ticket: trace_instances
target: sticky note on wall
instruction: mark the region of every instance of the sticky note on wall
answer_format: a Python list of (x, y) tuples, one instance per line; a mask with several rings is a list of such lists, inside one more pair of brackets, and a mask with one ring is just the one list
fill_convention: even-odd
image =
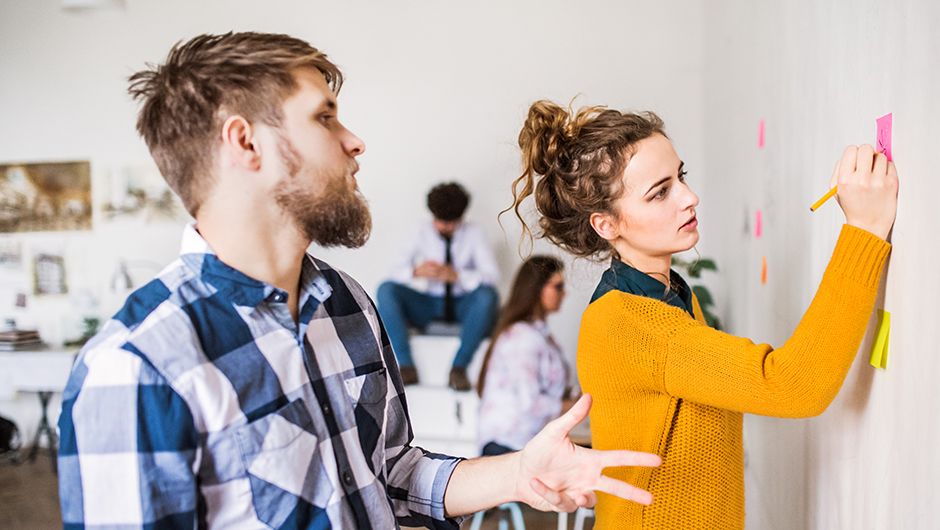
[(764, 148), (765, 144), (765, 122), (762, 118), (760, 121), (759, 119), (758, 136), (758, 148)]
[(884, 153), (889, 161), (893, 161), (892, 150), (892, 130), (893, 114), (889, 113), (876, 120), (877, 127), (876, 142), (877, 152)]
[(768, 265), (766, 256), (762, 257), (761, 278), (761, 284), (767, 284), (768, 278)]
[(763, 223), (762, 212), (759, 208), (756, 212), (755, 223), (755, 238), (761, 238), (763, 231)]
[(890, 312), (878, 309), (878, 323), (870, 357), (870, 364), (876, 368), (886, 369), (888, 358), (888, 348), (890, 333)]

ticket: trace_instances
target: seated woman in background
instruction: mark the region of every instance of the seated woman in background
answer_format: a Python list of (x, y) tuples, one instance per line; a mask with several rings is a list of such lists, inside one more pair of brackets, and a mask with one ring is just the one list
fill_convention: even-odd
[(578, 257), (612, 258), (582, 318), (577, 355), (578, 373), (582, 388), (595, 399), (591, 415), (592, 443), (597, 450), (631, 449), (661, 454), (664, 463), (658, 469), (608, 468), (604, 474), (650, 491), (656, 501), (645, 507), (598, 492), (595, 529), (744, 529), (743, 413), (782, 417), (806, 417), (820, 414), (836, 396), (865, 334), (890, 246), (886, 240), (896, 216), (898, 180), (894, 165), (868, 145), (847, 147), (831, 179), (846, 220), (816, 295), (791, 337), (778, 349), (718, 331), (707, 326), (698, 302), (683, 279), (669, 268), (672, 254), (693, 248), (699, 239), (696, 209), (700, 201), (686, 183), (686, 169), (656, 115), (624, 113), (602, 107), (590, 107), (574, 113), (546, 100), (533, 103), (519, 137), (525, 171), (513, 185), (515, 214), (524, 199), (533, 194), (543, 236)]
[(479, 413), (479, 441), (482, 455), (489, 456), (519, 450), (550, 421), (556, 418), (572, 404), (569, 385), (570, 369), (560, 349), (550, 334), (545, 321), (546, 316), (559, 310), (564, 295), (563, 263), (556, 258), (548, 256), (532, 256), (522, 264), (513, 283), (508, 301), (502, 310), (483, 361), (478, 381), (478, 391), (481, 397)]

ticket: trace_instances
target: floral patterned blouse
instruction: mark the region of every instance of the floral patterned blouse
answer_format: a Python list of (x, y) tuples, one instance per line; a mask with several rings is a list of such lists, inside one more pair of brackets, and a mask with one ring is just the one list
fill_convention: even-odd
[(483, 394), (480, 402), (478, 428), (478, 445), (481, 450), (487, 443), (494, 442), (518, 451), (550, 421), (559, 416), (570, 376), (570, 369), (559, 347), (552, 337), (545, 322), (539, 320), (534, 322), (521, 321), (510, 326), (496, 339), (487, 370)]

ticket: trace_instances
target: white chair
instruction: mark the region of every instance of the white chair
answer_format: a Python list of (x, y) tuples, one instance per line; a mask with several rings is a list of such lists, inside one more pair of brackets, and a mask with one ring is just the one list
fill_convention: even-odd
[[(525, 525), (521, 509), (518, 503), (513, 502), (503, 504), (496, 508), (498, 510), (508, 512), (512, 521), (514, 530), (525, 530)], [(479, 530), (485, 515), (486, 510), (475, 513), (469, 530)], [(498, 530), (509, 530), (509, 524), (506, 519), (504, 514), (501, 513), (498, 525)]]
[[(594, 518), (594, 510), (589, 508), (579, 508), (575, 514), (574, 530), (583, 530), (584, 528), (585, 520), (589, 517)], [(560, 512), (558, 516), (558, 523), (557, 530), (568, 530), (568, 512)]]
[(575, 517), (574, 530), (583, 530), (585, 521), (587, 517), (594, 518), (594, 510), (589, 508), (579, 508), (576, 513)]

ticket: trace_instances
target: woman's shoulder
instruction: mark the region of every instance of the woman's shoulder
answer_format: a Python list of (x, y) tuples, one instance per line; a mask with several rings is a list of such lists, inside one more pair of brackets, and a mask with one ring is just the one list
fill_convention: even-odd
[(586, 327), (607, 329), (611, 326), (620, 327), (627, 324), (633, 330), (670, 331), (696, 322), (687, 312), (658, 300), (643, 296), (616, 290), (612, 290), (589, 304), (582, 316), (582, 328)]
[(512, 324), (503, 331), (497, 339), (516, 341), (527, 340), (544, 340), (544, 334), (539, 326), (537, 322), (532, 322), (523, 320)]

